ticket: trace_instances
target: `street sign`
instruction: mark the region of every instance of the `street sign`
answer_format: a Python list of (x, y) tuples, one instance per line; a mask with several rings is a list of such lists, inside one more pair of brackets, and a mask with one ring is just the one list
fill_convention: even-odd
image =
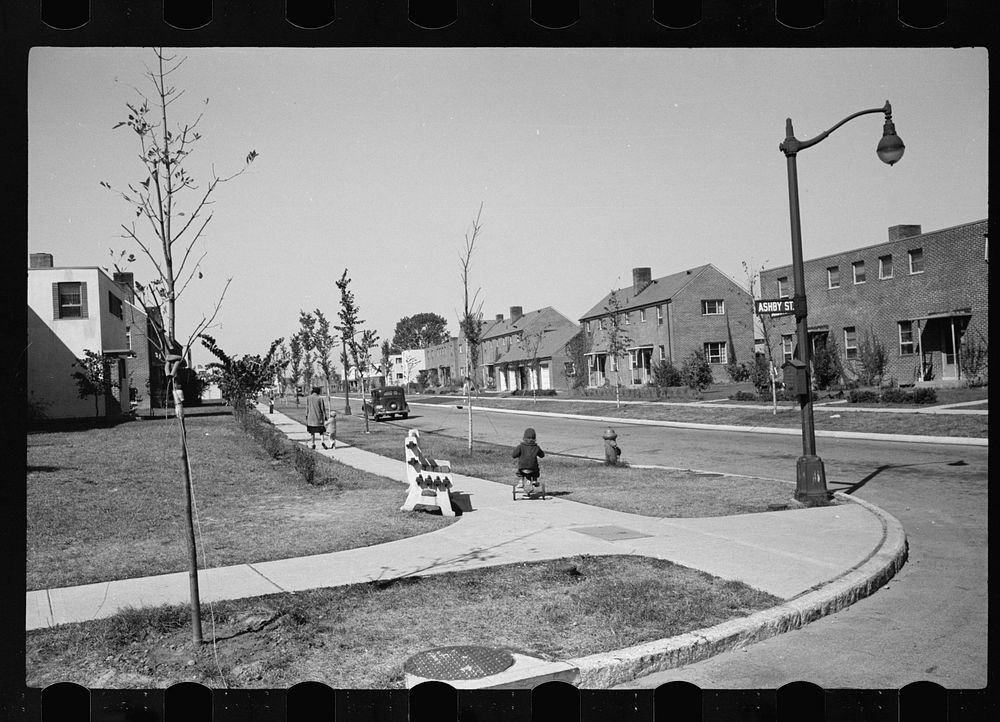
[(793, 299), (786, 298), (784, 299), (758, 299), (754, 301), (754, 308), (755, 314), (762, 315), (767, 314), (773, 317), (788, 315), (793, 315), (795, 311), (794, 303)]

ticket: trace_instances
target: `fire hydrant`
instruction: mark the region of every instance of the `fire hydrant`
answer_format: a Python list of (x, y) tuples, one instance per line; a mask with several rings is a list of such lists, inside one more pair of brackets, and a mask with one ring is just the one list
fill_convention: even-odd
[(619, 465), (619, 459), (621, 454), (621, 450), (616, 443), (617, 435), (613, 428), (609, 428), (603, 433), (605, 456), (605, 464), (615, 466)]

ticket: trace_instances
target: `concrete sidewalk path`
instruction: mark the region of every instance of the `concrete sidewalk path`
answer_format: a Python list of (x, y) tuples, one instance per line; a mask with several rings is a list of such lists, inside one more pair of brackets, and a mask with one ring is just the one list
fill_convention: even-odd
[[(891, 576), (905, 559), (905, 535), (895, 519), (869, 504), (843, 496), (841, 505), (714, 518), (664, 519), (619, 512), (557, 498), (512, 501), (510, 485), (454, 474), (454, 493), (467, 510), (452, 525), (427, 534), (374, 546), (318, 555), (199, 570), (202, 602), (244, 598), (417, 575), (437, 574), (481, 567), (581, 555), (634, 554), (664, 559), (727, 579), (737, 580), (786, 600), (802, 599), (821, 589), (837, 587), (845, 600), (852, 595), (871, 593), (871, 579)], [(28, 592), (26, 596), (26, 630), (107, 617), (125, 607), (187, 603), (189, 596), (187, 571), (163, 575)], [(405, 498), (403, 455), (394, 460), (338, 443), (336, 449), (316, 451), (349, 466), (400, 480), (400, 503)], [(308, 444), (305, 426), (277, 412), (268, 418), (292, 439)], [(829, 598), (820, 602), (833, 612)], [(852, 590), (844, 596), (844, 583)]]

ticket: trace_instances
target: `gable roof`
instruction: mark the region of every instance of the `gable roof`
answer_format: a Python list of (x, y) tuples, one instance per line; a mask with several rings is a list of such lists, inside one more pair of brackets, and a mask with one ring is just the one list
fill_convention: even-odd
[(576, 328), (577, 324), (550, 306), (547, 306), (524, 314), (515, 321), (508, 318), (491, 322), (486, 322), (481, 339), (484, 341), (514, 333), (567, 326)]
[[(655, 279), (638, 294), (634, 294), (634, 287), (630, 285), (615, 291), (622, 312), (665, 302), (671, 299), (690, 282), (709, 268), (721, 274), (711, 263)], [(595, 305), (580, 317), (580, 321), (607, 315), (606, 307), (611, 296), (611, 291)]]
[(501, 355), (494, 361), (486, 362), (490, 365), (521, 361), (530, 361), (534, 359), (545, 359), (561, 353), (563, 348), (580, 330), (577, 325), (545, 329), (533, 358), (529, 356), (526, 349), (519, 344), (513, 344), (510, 349)]

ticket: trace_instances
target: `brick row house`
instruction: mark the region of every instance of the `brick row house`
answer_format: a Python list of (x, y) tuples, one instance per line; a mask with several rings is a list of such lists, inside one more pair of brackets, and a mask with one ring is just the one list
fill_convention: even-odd
[(572, 361), (565, 349), (570, 340), (579, 333), (579, 326), (552, 307), (546, 307), (524, 314), (521, 306), (513, 306), (507, 319), (499, 313), (483, 332), (479, 361), (480, 377), (488, 389), (501, 391), (567, 389), (571, 387)]
[(34, 417), (54, 419), (89, 417), (95, 416), (95, 400), (91, 397), (81, 400), (73, 373), (81, 369), (73, 365), (88, 350), (103, 354), (106, 360), (104, 373), (111, 383), (110, 391), (97, 399), (97, 415), (115, 417), (129, 412), (148, 413), (157, 398), (162, 401), (163, 364), (150, 342), (152, 331), (147, 315), (135, 300), (132, 273), (115, 273), (113, 278), (98, 267), (55, 267), (51, 253), (34, 253), (29, 255), (27, 294), (28, 317), (27, 332), (27, 400), (30, 412)]
[(606, 295), (580, 318), (587, 346), (588, 387), (620, 384), (636, 386), (652, 382), (654, 366), (664, 360), (679, 366), (693, 352), (701, 351), (710, 365), (716, 381), (729, 380), (724, 367), (731, 362), (750, 361), (754, 355), (754, 340), (752, 298), (749, 293), (710, 263), (653, 280), (649, 267), (633, 268), (633, 285), (614, 291), (621, 316), (620, 328), (628, 338), (626, 354), (617, 359), (609, 353), (610, 311), (611, 292)]
[[(904, 385), (956, 383), (962, 379), (961, 360), (963, 346), (969, 338), (984, 345), (988, 337), (988, 225), (986, 219), (926, 233), (917, 225), (899, 225), (888, 228), (888, 241), (805, 261), (805, 289), (808, 305), (808, 332), (813, 352), (834, 338), (846, 373), (851, 376), (859, 355), (859, 345), (868, 340), (877, 340), (887, 351), (889, 365), (884, 379)], [(790, 298), (794, 295), (792, 266), (788, 265), (762, 271), (760, 283), (762, 297)], [(795, 348), (795, 317), (779, 317), (773, 325), (785, 361), (793, 357)]]

